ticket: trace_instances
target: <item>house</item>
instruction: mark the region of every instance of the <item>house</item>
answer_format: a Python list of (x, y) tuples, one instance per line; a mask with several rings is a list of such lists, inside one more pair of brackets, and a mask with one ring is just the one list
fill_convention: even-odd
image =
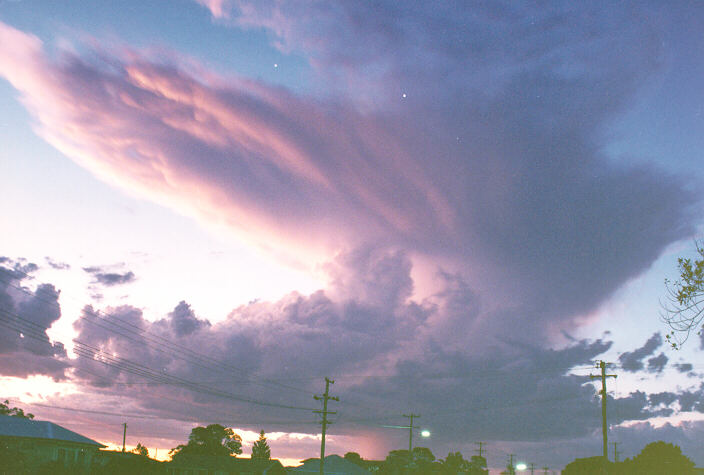
[(23, 457), (27, 467), (31, 472), (44, 465), (53, 462), (81, 467), (88, 469), (98, 450), (105, 447), (104, 445), (49, 421), (40, 421), (21, 417), (0, 415), (0, 446), (7, 452), (16, 453)]
[[(325, 475), (366, 475), (372, 473), (338, 455), (330, 455), (325, 457), (324, 470)], [(319, 473), (320, 465), (320, 458), (306, 460), (301, 466), (288, 468), (288, 471), (295, 474), (300, 473)]]
[(278, 475), (287, 474), (281, 463), (277, 459), (265, 460), (253, 460), (249, 458), (238, 458), (231, 456), (187, 455), (179, 455), (166, 465), (166, 472), (170, 475)]

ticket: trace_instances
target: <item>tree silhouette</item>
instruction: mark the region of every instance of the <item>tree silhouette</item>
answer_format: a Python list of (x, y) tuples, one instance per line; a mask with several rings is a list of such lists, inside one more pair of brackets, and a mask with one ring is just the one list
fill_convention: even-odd
[(205, 427), (196, 427), (192, 429), (187, 445), (182, 444), (170, 450), (169, 453), (173, 459), (182, 455), (197, 455), (226, 456), (241, 454), (242, 448), (241, 437), (230, 428), (226, 428), (218, 424), (212, 424)]
[(346, 460), (359, 466), (364, 466), (363, 460), (359, 453), (353, 452), (346, 452), (343, 458)]
[[(603, 456), (592, 456), (594, 457), (577, 458), (566, 466), (562, 472), (563, 475), (591, 475), (603, 473), (604, 465), (604, 460)], [(622, 473), (611, 469), (611, 462), (607, 461), (607, 473)]]
[(130, 452), (146, 457), (148, 457), (148, 449), (139, 442), (138, 442), (137, 446)]
[(628, 469), (627, 473), (647, 475), (664, 474), (674, 474), (685, 475), (694, 473), (693, 469), (695, 465), (689, 458), (682, 454), (680, 447), (661, 441), (647, 444), (640, 453), (629, 462), (625, 464)]
[(449, 473), (455, 473), (455, 474), (459, 472), (463, 473), (467, 471), (469, 467), (469, 463), (465, 460), (460, 452), (449, 452), (442, 463), (443, 468)]
[(485, 475), (489, 473), (487, 467), (487, 462), (485, 458), (481, 456), (473, 455), (469, 462), (468, 473), (472, 475)]
[(2, 403), (0, 403), (0, 415), (7, 415), (15, 417), (19, 417), (23, 418), (34, 419), (34, 415), (30, 413), (26, 413), (20, 408), (13, 408), (9, 407), (10, 401), (6, 400)]
[[(661, 305), (664, 311), (661, 316), (671, 329), (670, 333), (665, 336), (673, 348), (679, 348), (687, 339), (692, 331), (701, 325), (704, 318), (704, 245), (696, 241), (696, 250), (701, 258), (694, 260), (687, 258), (678, 258), (678, 267), (680, 274), (680, 278), (674, 282), (665, 279), (667, 290), (667, 301)], [(702, 333), (700, 328), (698, 334)]]
[(258, 440), (254, 442), (252, 449), (252, 454), (250, 458), (258, 460), (269, 460), (271, 457), (270, 449), (268, 445), (264, 430), (261, 430), (260, 435)]

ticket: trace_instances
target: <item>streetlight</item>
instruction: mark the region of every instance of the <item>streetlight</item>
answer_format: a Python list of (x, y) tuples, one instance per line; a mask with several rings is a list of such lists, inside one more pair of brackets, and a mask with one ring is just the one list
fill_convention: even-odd
[(431, 434), (429, 430), (425, 429), (421, 431), (421, 436), (425, 438), (431, 437), (430, 436)]
[(521, 471), (523, 471), (527, 469), (527, 465), (524, 463), (518, 463), (516, 466), (516, 470)]

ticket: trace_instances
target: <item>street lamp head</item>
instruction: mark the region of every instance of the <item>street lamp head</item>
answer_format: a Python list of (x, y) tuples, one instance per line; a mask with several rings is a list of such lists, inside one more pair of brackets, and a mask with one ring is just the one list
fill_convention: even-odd
[(524, 463), (518, 463), (516, 466), (516, 470), (522, 471), (527, 469), (527, 465)]
[(431, 434), (429, 430), (422, 430), (421, 432), (421, 436), (426, 438), (430, 436)]

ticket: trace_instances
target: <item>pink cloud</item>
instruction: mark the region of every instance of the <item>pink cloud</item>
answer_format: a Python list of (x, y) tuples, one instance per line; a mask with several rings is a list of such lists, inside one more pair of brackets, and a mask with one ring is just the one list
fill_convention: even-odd
[[(413, 158), (377, 118), (370, 120), (353, 110), (296, 97), (282, 90), (243, 80), (235, 80), (235, 86), (222, 86), (227, 80), (207, 74), (208, 79), (196, 77), (175, 65), (156, 64), (133, 52), (110, 59), (110, 66), (89, 63), (69, 54), (55, 62), (43, 55), (39, 40), (3, 24), (1, 31), (13, 48), (0, 48), (0, 72), (19, 90), (38, 121), (38, 132), (58, 149), (109, 182), (204, 219), (226, 223), (251, 239), (275, 248), (294, 246), (299, 251), (325, 249), (329, 252), (351, 242), (400, 233), (411, 236), (433, 221), (439, 230), (451, 224), (452, 213), (441, 192), (428, 181)], [(389, 158), (382, 165), (374, 159), (381, 154)]]
[[(594, 137), (623, 104), (639, 75), (623, 69), (629, 65), (605, 63), (603, 77), (569, 77), (548, 70), (538, 61), (508, 80), (504, 76), (487, 96), (461, 90), (462, 80), (451, 85), (463, 94), (449, 95), (444, 84), (420, 73), (407, 76), (431, 92), (425, 99), (367, 110), (345, 94), (335, 100), (295, 94), (283, 88), (239, 77), (222, 77), (170, 53), (171, 62), (157, 61), (139, 51), (105, 52), (87, 57), (66, 53), (57, 59), (46, 56), (37, 38), (0, 23), (0, 74), (12, 83), (37, 120), (37, 132), (51, 144), (107, 182), (207, 222), (227, 225), (245, 239), (294, 261), (323, 262), (339, 251), (368, 246), (406, 250), (468, 279), (490, 309), (505, 313), (485, 320), (500, 327), (520, 314), (520, 327), (560, 328), (542, 321), (569, 322), (592, 309), (629, 278), (643, 271), (667, 244), (689, 234), (688, 204), (696, 202), (680, 178), (646, 168), (616, 168), (602, 157)], [(360, 39), (359, 52), (373, 50), (381, 31), (398, 44), (408, 43), (415, 30), (384, 30), (388, 17), (374, 27), (349, 25), (331, 9), (321, 15)], [(326, 28), (316, 36), (307, 22), (273, 7), (264, 9), (268, 19), (284, 14), (281, 24), (295, 25), (300, 50), (312, 39), (334, 34)], [(340, 54), (344, 45), (339, 41), (326, 47), (328, 61)], [(438, 24), (414, 23), (427, 39)], [(605, 100), (600, 91), (606, 89), (620, 100)], [(217, 12), (225, 3), (208, 3)], [(393, 15), (394, 6), (378, 13)], [(491, 78), (492, 65), (482, 71)], [(641, 229), (655, 230), (643, 237)]]
[(229, 16), (230, 0), (196, 0), (196, 2), (202, 5), (208, 9), (211, 13), (214, 18), (228, 18)]

